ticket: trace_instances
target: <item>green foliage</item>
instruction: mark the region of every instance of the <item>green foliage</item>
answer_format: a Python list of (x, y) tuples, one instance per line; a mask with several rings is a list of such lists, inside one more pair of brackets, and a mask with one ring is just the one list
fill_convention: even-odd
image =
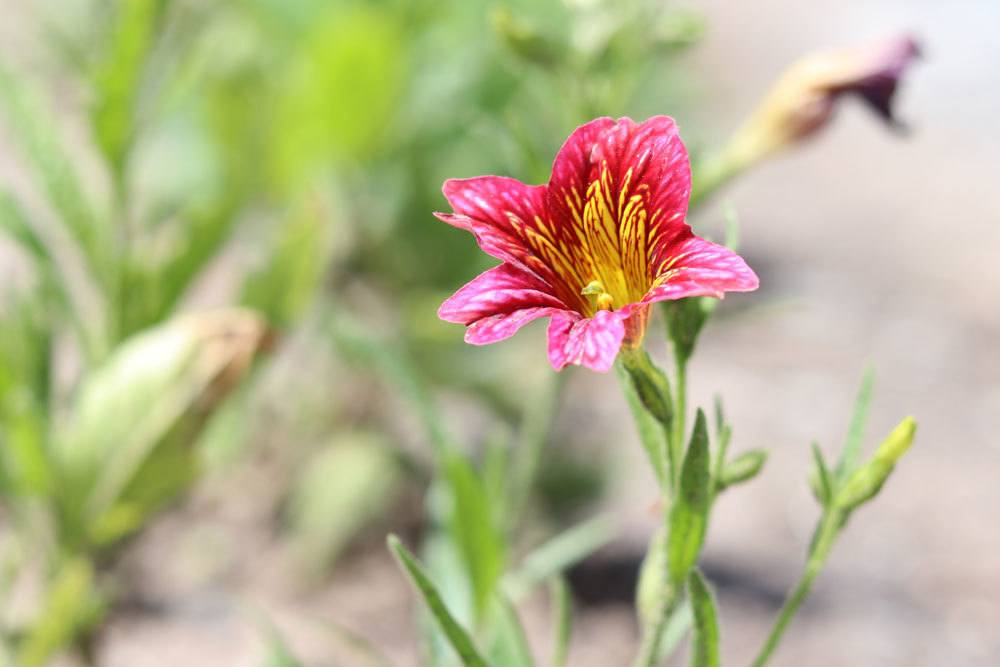
[(751, 480), (759, 474), (767, 460), (767, 452), (763, 450), (750, 450), (739, 455), (724, 465), (716, 483), (716, 488), (718, 492), (730, 486)]
[(861, 385), (857, 397), (848, 432), (836, 467), (833, 473), (836, 477), (838, 483), (842, 483), (856, 464), (868, 417), (874, 383), (874, 369), (868, 366), (863, 375)]
[(682, 586), (690, 571), (697, 561), (705, 535), (712, 497), (710, 478), (710, 460), (707, 428), (704, 413), (698, 409), (694, 428), (681, 469), (679, 490), (669, 516), (668, 557), (668, 571), (673, 586)]
[(405, 548), (396, 536), (390, 535), (388, 539), (388, 546), (408, 575), (411, 581), (423, 599), (465, 667), (490, 667), (475, 646), (468, 632), (459, 624), (448, 610), (440, 594), (434, 584), (412, 554)]
[(692, 569), (688, 578), (687, 587), (693, 612), (694, 623), (693, 628), (694, 632), (690, 662), (691, 667), (718, 667), (720, 663), (719, 634), (719, 628), (715, 601), (707, 582), (697, 569)]
[(369, 433), (344, 433), (338, 435), (306, 461), (298, 478), (292, 487), (288, 507), (289, 524), (293, 539), (308, 562), (318, 571), (327, 568), (355, 535), (380, 517), (393, 502), (401, 471), (395, 456), (378, 435)]
[(555, 638), (553, 644), (553, 653), (549, 663), (550, 667), (566, 667), (569, 654), (569, 648), (572, 632), (573, 613), (571, 593), (564, 577), (558, 577), (553, 580), (551, 587), (551, 595), (554, 617)]
[(452, 493), (449, 521), (449, 531), (454, 537), (462, 555), (472, 584), (473, 604), (477, 618), (484, 614), (504, 567), (506, 555), (505, 541), (499, 531), (498, 520), (494, 506), (481, 478), (464, 457), (454, 454), (446, 457), (443, 463), (445, 478)]
[(95, 621), (100, 613), (101, 602), (95, 591), (93, 564), (82, 558), (72, 558), (61, 563), (54, 576), (38, 620), (20, 644), (17, 654), (17, 666), (22, 667), (41, 667)]

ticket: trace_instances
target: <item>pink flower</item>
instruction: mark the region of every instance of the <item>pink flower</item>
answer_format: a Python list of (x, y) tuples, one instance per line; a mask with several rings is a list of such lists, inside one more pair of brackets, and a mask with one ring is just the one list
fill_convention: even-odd
[(685, 220), (691, 184), (688, 156), (672, 118), (658, 115), (638, 125), (630, 119), (598, 118), (578, 128), (567, 140), (555, 159), (549, 184), (532, 186), (507, 177), (489, 176), (445, 181), (443, 191), (455, 213), (435, 213), (442, 221), (472, 232), (482, 250), (503, 262), (466, 284), (440, 307), (438, 314), (443, 320), (467, 325), (465, 341), (479, 346), (509, 338), (522, 326), (540, 317), (551, 317), (548, 332), (548, 357), (556, 371), (571, 363), (604, 372), (610, 369), (623, 343), (633, 348), (641, 343), (650, 303), (693, 296), (722, 297), (725, 291), (751, 291), (759, 286), (756, 275), (735, 252), (695, 236)]

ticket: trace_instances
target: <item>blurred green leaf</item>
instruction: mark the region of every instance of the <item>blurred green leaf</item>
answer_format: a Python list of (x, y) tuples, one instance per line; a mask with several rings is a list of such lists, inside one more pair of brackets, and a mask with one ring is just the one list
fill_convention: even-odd
[(566, 667), (569, 651), (569, 647), (572, 633), (573, 613), (572, 593), (564, 577), (559, 576), (552, 579), (551, 592), (551, 603), (554, 610), (554, 622), (555, 634), (552, 657), (550, 661), (550, 667)]
[(108, 542), (120, 536), (108, 533), (108, 526), (133, 527), (134, 519), (122, 522), (122, 518), (142, 516), (175, 496), (193, 477), (196, 461), (191, 448), (212, 409), (238, 382), (265, 341), (266, 330), (260, 318), (249, 311), (227, 310), (184, 316), (131, 338), (113, 353), (109, 360), (85, 379), (71, 414), (54, 439), (52, 455), (60, 474), (60, 497), (65, 537), (75, 543), (81, 540)]
[(305, 667), (305, 664), (299, 661), (293, 654), (282, 637), (274, 627), (271, 630), (267, 648), (267, 652), (261, 667)]
[(465, 457), (459, 454), (449, 454), (442, 463), (451, 495), (448, 531), (459, 547), (472, 585), (473, 603), (477, 618), (482, 618), (486, 612), (505, 564), (506, 554), (506, 544), (498, 523), (497, 508), (478, 474)]
[(467, 631), (456, 621), (447, 608), (433, 583), (413, 556), (402, 544), (396, 536), (390, 535), (388, 539), (388, 545), (420, 594), (465, 667), (490, 667), (474, 645)]
[(864, 372), (856, 401), (849, 428), (839, 460), (833, 474), (838, 484), (843, 482), (855, 469), (868, 417), (874, 381), (874, 370), (870, 365)]
[(667, 446), (667, 432), (661, 423), (657, 420), (645, 409), (628, 372), (622, 364), (616, 364), (615, 368), (619, 378), (621, 387), (637, 428), (641, 443), (653, 468), (658, 481), (662, 487), (667, 485), (669, 478)]
[(117, 0), (111, 3), (110, 22), (111, 26), (103, 54), (95, 65), (92, 78), (94, 98), (91, 115), (96, 141), (108, 160), (117, 183), (121, 188), (128, 151), (136, 130), (136, 108), (142, 85), (141, 79), (148, 55), (153, 47), (158, 30), (157, 22), (168, 0)]
[(523, 626), (513, 605), (502, 594), (495, 597), (494, 605), (492, 626), (494, 633), (487, 652), (490, 662), (495, 667), (532, 667), (536, 664), (531, 652)]
[(100, 281), (108, 278), (111, 233), (106, 221), (94, 215), (70, 159), (57, 140), (53, 117), (40, 97), (25, 80), (0, 67), (0, 111), (6, 118), (11, 136), (16, 139), (25, 157), (33, 168), (50, 203), (72, 238), (79, 244), (79, 249), (96, 279)]
[(534, 588), (548, 580), (559, 575), (597, 550), (611, 542), (618, 535), (619, 529), (615, 522), (608, 516), (599, 516), (584, 521), (563, 531), (534, 549), (523, 558), (519, 567), (504, 576), (504, 588), (510, 598), (516, 602), (531, 592)]
[(66, 648), (82, 632), (96, 621), (102, 610), (102, 605), (95, 588), (93, 565), (82, 557), (63, 561), (52, 579), (47, 592), (42, 610), (17, 650), (17, 667), (42, 667), (55, 655)]
[(691, 667), (718, 667), (720, 663), (719, 630), (715, 601), (707, 583), (696, 568), (691, 571), (688, 581), (688, 588), (694, 620), (694, 627), (693, 646), (690, 662)]
[(317, 568), (328, 566), (358, 532), (380, 518), (392, 502), (401, 480), (399, 466), (393, 454), (376, 435), (363, 433), (342, 433), (306, 461), (291, 491), (288, 510), (291, 531), (294, 539), (309, 562)]
[(707, 428), (704, 413), (699, 408), (690, 442), (682, 464), (679, 489), (669, 516), (668, 553), (668, 570), (671, 582), (675, 586), (682, 586), (690, 571), (697, 561), (704, 540), (712, 494), (710, 487), (710, 460)]
[(281, 223), (275, 239), (269, 246), (272, 250), (266, 264), (248, 277), (243, 289), (241, 303), (263, 313), (274, 326), (289, 326), (300, 316), (316, 295), (328, 263), (334, 226), (326, 213), (326, 204), (319, 193), (312, 193), (298, 202)]
[(316, 170), (326, 166), (333, 157), (368, 157), (388, 136), (387, 129), (397, 108), (405, 70), (405, 34), (393, 15), (375, 6), (361, 6), (348, 9), (336, 8), (313, 21), (298, 53), (281, 79), (283, 85), (278, 104), (272, 163), (275, 181), (289, 191), (310, 180)]
[(833, 496), (833, 492), (836, 482), (833, 478), (825, 462), (823, 454), (818, 444), (815, 441), (811, 443), (811, 448), (814, 462), (814, 466), (809, 478), (810, 485), (815, 497), (824, 508), (831, 502)]

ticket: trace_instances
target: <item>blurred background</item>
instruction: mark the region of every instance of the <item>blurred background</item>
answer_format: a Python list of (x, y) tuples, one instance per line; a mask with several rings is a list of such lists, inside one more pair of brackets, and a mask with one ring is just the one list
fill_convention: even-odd
[[(480, 599), (502, 581), (509, 591), (525, 555), (569, 525), (581, 526), (568, 577), (576, 619), (569, 665), (627, 665), (637, 642), (631, 591), (654, 525), (657, 491), (614, 377), (571, 369), (556, 377), (545, 362), (543, 324), (487, 349), (464, 346), (460, 327), (437, 321), (436, 306), (459, 286), (493, 264), (468, 235), (434, 220), (444, 179), (493, 173), (544, 183), (557, 148), (573, 128), (597, 115), (676, 117), (695, 168), (725, 144), (785, 69), (804, 54), (913, 34), (925, 55), (903, 83), (896, 110), (909, 131), (893, 133), (856, 99), (845, 99), (822, 134), (740, 175), (693, 210), (689, 220), (701, 235), (722, 239), (727, 220), (739, 220), (740, 251), (761, 276), (761, 291), (729, 298), (703, 337), (690, 372), (693, 406), (723, 394), (736, 448), (765, 447), (772, 453), (761, 477), (720, 500), (708, 538), (704, 571), (718, 586), (726, 663), (748, 663), (799, 570), (818, 510), (808, 490), (809, 442), (839, 448), (865, 364), (877, 372), (867, 446), (908, 413), (920, 422), (917, 442), (875, 504), (855, 517), (772, 665), (1000, 665), (1000, 423), (1000, 205), (994, 191), (1000, 167), (999, 6), (992, 0), (708, 1), (682, 5), (654, 0), (447, 1), (405, 0), (5, 0), (0, 38), (0, 665), (451, 665), (435, 651), (416, 598), (383, 544), (390, 530), (416, 546), (461, 616), (475, 618)], [(551, 646), (551, 602), (544, 587), (524, 587), (517, 604), (530, 646), (544, 656)]]

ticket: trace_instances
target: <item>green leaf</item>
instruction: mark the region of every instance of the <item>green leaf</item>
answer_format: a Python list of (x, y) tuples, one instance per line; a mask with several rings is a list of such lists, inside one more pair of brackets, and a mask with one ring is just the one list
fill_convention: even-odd
[(826, 464), (821, 450), (815, 441), (811, 443), (814, 462), (814, 467), (809, 479), (811, 487), (816, 498), (822, 506), (826, 507), (832, 499), (835, 482)]
[(102, 612), (102, 605), (95, 588), (93, 564), (83, 558), (74, 558), (62, 562), (51, 582), (41, 611), (18, 649), (16, 664), (20, 667), (42, 667), (55, 655), (70, 645), (77, 636), (95, 623)]
[(691, 667), (716, 667), (720, 664), (719, 631), (715, 601), (707, 583), (697, 569), (693, 569), (688, 579), (688, 590), (690, 597), (694, 620), (693, 646), (690, 663)]
[(282, 637), (278, 634), (277, 630), (272, 628), (267, 649), (267, 653), (261, 667), (305, 667), (303, 663), (296, 658), (291, 651)]
[(554, 622), (555, 634), (552, 657), (550, 663), (550, 667), (566, 667), (569, 651), (569, 645), (571, 640), (573, 619), (572, 596), (570, 589), (564, 577), (560, 576), (552, 579), (551, 592), (552, 605), (554, 610)]
[(401, 480), (399, 466), (394, 455), (378, 437), (371, 433), (341, 433), (304, 463), (298, 478), (294, 483), (288, 505), (288, 516), (293, 542), (308, 564), (317, 572), (326, 569), (359, 532), (379, 519), (392, 503)]
[(697, 561), (706, 533), (708, 513), (711, 503), (710, 474), (710, 460), (707, 427), (704, 413), (700, 408), (697, 413), (694, 429), (682, 466), (678, 493), (669, 516), (668, 555), (668, 571), (671, 582), (676, 586), (682, 586), (690, 571)]
[(0, 113), (6, 116), (11, 136), (17, 140), (25, 157), (33, 168), (51, 205), (69, 234), (76, 242), (95, 278), (107, 278), (105, 262), (108, 258), (110, 231), (106, 223), (94, 215), (91, 207), (78, 180), (76, 172), (68, 156), (59, 144), (54, 132), (54, 120), (40, 97), (28, 84), (0, 66)]
[(661, 488), (667, 486), (669, 479), (667, 441), (667, 431), (644, 407), (632, 382), (629, 374), (623, 364), (616, 364), (615, 367), (629, 408), (632, 414), (641, 442), (656, 476)]
[(865, 369), (855, 405), (851, 421), (842, 452), (834, 473), (837, 483), (843, 482), (855, 469), (867, 421), (872, 395), (874, 380), (874, 369), (870, 366)]
[(559, 574), (600, 548), (611, 542), (619, 532), (619, 527), (608, 516), (600, 516), (583, 521), (553, 537), (532, 551), (523, 559), (519, 568), (504, 576), (504, 590), (515, 601), (519, 600), (545, 581)]
[(300, 52), (290, 58), (287, 71), (278, 75), (281, 86), (277, 99), (277, 119), (273, 125), (282, 131), (268, 133), (273, 142), (270, 164), (274, 171), (273, 180), (287, 192), (309, 183), (332, 158), (368, 158), (388, 139), (387, 127), (400, 109), (407, 61), (405, 31), (394, 15), (376, 6), (361, 5), (350, 9), (337, 9), (317, 16), (300, 45)]
[(157, 23), (166, 0), (119, 0), (113, 4), (110, 32), (104, 45), (105, 50), (95, 68), (93, 78), (94, 103), (91, 112), (91, 120), (98, 146), (102, 149), (112, 168), (112, 172), (119, 181), (123, 178), (126, 159), (136, 130), (136, 110), (139, 100), (142, 74), (157, 33)]
[(489, 646), (488, 656), (492, 665), (496, 667), (534, 667), (535, 663), (523, 626), (512, 604), (502, 595), (497, 595), (495, 600), (491, 626), (494, 634)]
[(722, 490), (730, 486), (744, 482), (754, 478), (764, 466), (768, 455), (766, 451), (757, 449), (745, 452), (725, 464), (722, 469), (716, 484), (717, 490)]
[(406, 549), (395, 535), (390, 535), (387, 540), (388, 546), (406, 572), (423, 599), (465, 667), (489, 667), (489, 665), (476, 648), (469, 634), (455, 619), (448, 610), (433, 583), (411, 553)]
[(276, 237), (269, 245), (272, 251), (265, 264), (247, 277), (240, 303), (263, 313), (272, 324), (281, 327), (290, 325), (302, 314), (315, 298), (330, 259), (334, 226), (326, 213), (328, 208), (319, 193), (311, 194), (293, 206), (276, 231)]
[(445, 475), (451, 495), (448, 530), (458, 545), (472, 586), (473, 604), (477, 618), (482, 618), (495, 591), (496, 586), (503, 571), (506, 554), (506, 545), (498, 524), (498, 517), (486, 488), (476, 471), (464, 456), (454, 453), (447, 456), (443, 462)]

